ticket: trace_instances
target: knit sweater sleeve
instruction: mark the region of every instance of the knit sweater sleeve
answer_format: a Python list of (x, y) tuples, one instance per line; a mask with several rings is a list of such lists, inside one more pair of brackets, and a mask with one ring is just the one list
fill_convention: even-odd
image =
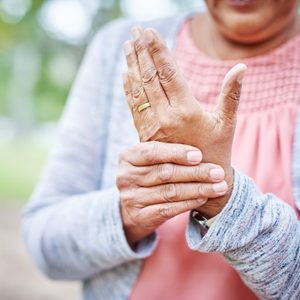
[[(156, 244), (155, 234), (140, 242), (136, 249), (132, 250), (127, 243), (123, 229), (119, 206), (119, 194), (116, 187), (101, 189), (101, 178), (105, 161), (105, 143), (107, 136), (106, 123), (109, 122), (106, 112), (106, 103), (101, 90), (106, 83), (105, 79), (111, 71), (106, 69), (108, 61), (115, 61), (114, 56), (107, 59), (107, 55), (113, 55), (115, 48), (119, 46), (120, 41), (113, 40), (121, 37), (119, 32), (123, 31), (128, 24), (124, 21), (117, 21), (100, 31), (96, 36), (88, 50), (79, 72), (60, 123), (60, 128), (57, 142), (49, 158), (39, 183), (31, 199), (24, 210), (23, 217), (22, 232), (26, 246), (33, 259), (42, 271), (50, 277), (56, 279), (74, 279), (81, 280), (91, 277), (100, 272), (130, 261), (147, 257), (152, 253)], [(114, 45), (114, 49), (108, 49), (110, 45)]]
[(222, 253), (230, 265), (238, 271), (247, 285), (262, 299), (299, 299), (300, 295), (300, 224), (293, 209), (278, 199), (274, 195), (261, 193), (251, 179), (236, 171), (234, 188), (231, 198), (224, 209), (218, 216), (208, 231), (204, 236), (200, 236), (198, 224), (191, 217), (186, 234), (188, 243), (190, 248), (201, 252), (217, 252)]

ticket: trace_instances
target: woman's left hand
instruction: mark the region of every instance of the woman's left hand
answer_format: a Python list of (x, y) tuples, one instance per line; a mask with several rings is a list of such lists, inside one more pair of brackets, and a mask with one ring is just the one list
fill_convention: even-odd
[(176, 64), (164, 41), (154, 29), (133, 28), (134, 41), (127, 41), (124, 46), (128, 67), (128, 72), (124, 74), (124, 88), (127, 98), (141, 141), (157, 141), (187, 144), (201, 149), (204, 157), (203, 161), (218, 164), (225, 170), (227, 184), (229, 185), (228, 194), (221, 198), (209, 201), (200, 211), (206, 216), (211, 217), (217, 214), (222, 210), (229, 198), (232, 190), (233, 176), (231, 165), (231, 150), (236, 121), (236, 116), (241, 90), (241, 82), (246, 69), (246, 65), (240, 64), (231, 69), (225, 77), (219, 98), (217, 111), (211, 112), (206, 112), (192, 94), (185, 79)]

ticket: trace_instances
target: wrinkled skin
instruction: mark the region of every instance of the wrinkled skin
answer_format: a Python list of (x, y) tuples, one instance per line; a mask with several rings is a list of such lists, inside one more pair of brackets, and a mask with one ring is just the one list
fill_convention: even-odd
[(188, 145), (153, 142), (145, 142), (128, 149), (121, 154), (119, 160), (119, 171), (116, 182), (120, 193), (122, 222), (128, 242), (133, 247), (136, 242), (144, 238), (151, 233), (160, 225), (169, 219), (178, 215), (196, 208), (206, 203), (208, 198), (214, 198), (226, 193), (227, 187), (224, 181), (224, 172), (219, 166), (207, 163), (201, 163), (202, 155), (198, 149)]
[[(159, 141), (192, 145), (203, 151), (203, 162), (210, 162), (221, 166), (225, 171), (227, 183), (229, 187), (228, 192), (224, 197), (208, 202), (198, 210), (210, 218), (220, 212), (228, 200), (232, 190), (233, 176), (231, 165), (231, 149), (236, 121), (236, 115), (241, 89), (241, 83), (246, 67), (240, 64), (233, 68), (225, 77), (219, 98), (219, 108), (213, 112), (205, 111), (191, 93), (186, 81), (183, 77), (165, 43), (156, 31), (152, 29), (148, 29), (143, 32), (140, 28), (134, 28), (135, 41), (125, 43), (125, 50), (128, 66), (128, 73), (124, 75), (124, 87), (138, 133), (142, 142), (151, 141)], [(139, 112), (137, 108), (142, 104), (150, 101), (151, 107)]]
[[(164, 42), (155, 30), (149, 29), (135, 28), (133, 31), (134, 41), (128, 41), (124, 47), (128, 65), (128, 71), (124, 75), (124, 88), (137, 130), (144, 145), (149, 141), (159, 141), (192, 145), (199, 149), (203, 152), (203, 165), (202, 171), (198, 171), (199, 186), (203, 187), (205, 162), (214, 163), (222, 166), (225, 172), (225, 176), (218, 177), (218, 184), (223, 184), (222, 191), (224, 196), (220, 197), (216, 194), (212, 197), (207, 196), (197, 209), (204, 215), (211, 217), (221, 211), (231, 195), (233, 178), (230, 159), (231, 155), (231, 147), (236, 121), (236, 113), (241, 90), (241, 82), (246, 67), (241, 65), (233, 70), (225, 77), (218, 100), (219, 106), (214, 112), (210, 113), (203, 110), (192, 94)], [(195, 15), (192, 19), (190, 25), (190, 32), (196, 46), (209, 57), (220, 60), (237, 60), (262, 54), (277, 47), (299, 33), (300, 24), (297, 12), (299, 5), (299, 0), (256, 0), (246, 7), (240, 8), (228, 0), (206, 0), (208, 13)], [(119, 187), (121, 198), (121, 209), (126, 235), (133, 239), (146, 235), (137, 232), (137, 228), (141, 229), (148, 219), (149, 215), (136, 214), (133, 208), (133, 203), (140, 203), (142, 196), (138, 200), (132, 195), (124, 199), (124, 191), (130, 190), (130, 185), (127, 180), (121, 180), (124, 184)], [(179, 215), (179, 210), (174, 207), (174, 203), (169, 202), (168, 217), (175, 212)], [(136, 109), (145, 102), (149, 102), (152, 106), (140, 112)], [(155, 222), (150, 217), (150, 228), (154, 231), (159, 222), (152, 226)], [(177, 199), (183, 199), (189, 193), (186, 189)], [(197, 204), (188, 200), (181, 202), (188, 206)], [(156, 153), (156, 162), (160, 157), (162, 153)], [(138, 181), (136, 177), (130, 184), (134, 185)], [(224, 189), (224, 178), (228, 188)], [(169, 178), (165, 184), (173, 181)], [(127, 174), (127, 169), (120, 167)]]

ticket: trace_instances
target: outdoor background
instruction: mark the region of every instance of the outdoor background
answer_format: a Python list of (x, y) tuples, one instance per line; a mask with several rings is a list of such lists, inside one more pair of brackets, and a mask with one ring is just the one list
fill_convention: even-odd
[(203, 0), (54, 0), (0, 0), (0, 300), (9, 300), (80, 299), (80, 286), (75, 283), (54, 283), (43, 277), (33, 266), (25, 251), (20, 237), (19, 228), (22, 205), (26, 202), (32, 191), (40, 173), (48, 152), (55, 138), (56, 126), (86, 47), (93, 35), (104, 23), (121, 16), (138, 19), (151, 19), (175, 14), (196, 7), (203, 7)]

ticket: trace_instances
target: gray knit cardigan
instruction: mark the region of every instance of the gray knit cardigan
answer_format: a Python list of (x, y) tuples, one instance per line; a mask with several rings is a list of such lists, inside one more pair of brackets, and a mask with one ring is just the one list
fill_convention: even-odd
[[(24, 209), (22, 231), (27, 248), (38, 267), (49, 277), (60, 280), (76, 280), (83, 281), (83, 299), (88, 300), (121, 300), (129, 298), (143, 260), (152, 254), (157, 244), (156, 233), (141, 242), (135, 252), (127, 244), (122, 226), (119, 207), (119, 195), (115, 183), (118, 155), (122, 150), (138, 142), (138, 137), (134, 128), (130, 113), (123, 95), (121, 74), (125, 67), (122, 49), (123, 42), (129, 38), (130, 29), (134, 22), (127, 20), (117, 20), (104, 27), (95, 37), (88, 50), (72, 90), (60, 123), (60, 129), (57, 142), (49, 158), (39, 183), (30, 201)], [(190, 248), (202, 252), (220, 252), (239, 273), (245, 282), (261, 299), (300, 299), (300, 225), (293, 210), (288, 206), (271, 194), (262, 194), (252, 180), (235, 170), (235, 182), (232, 198), (204, 237), (200, 236), (197, 225), (191, 218), (186, 233), (187, 242)], [(173, 48), (177, 30), (188, 15), (152, 22), (141, 23), (144, 26), (151, 26), (160, 31), (169, 44)], [(300, 208), (300, 114), (299, 114), (294, 145), (293, 178), (294, 198)]]

